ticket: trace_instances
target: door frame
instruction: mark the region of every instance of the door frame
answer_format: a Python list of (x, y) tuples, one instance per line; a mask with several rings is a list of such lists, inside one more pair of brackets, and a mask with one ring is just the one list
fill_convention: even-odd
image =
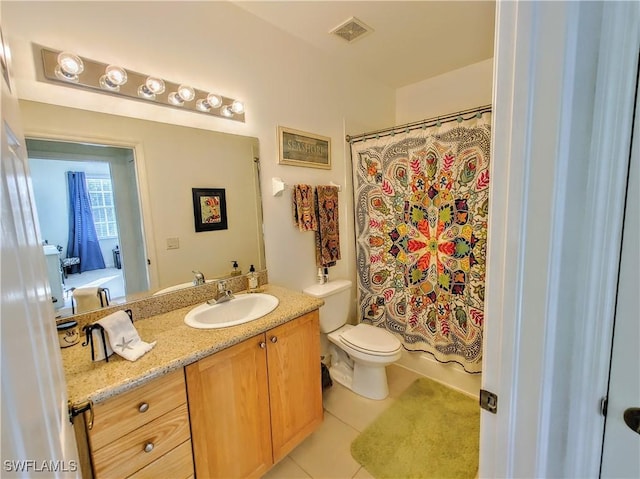
[(636, 68), (640, 46), (640, 6), (633, 2), (497, 2), (494, 64), (492, 182), (487, 263), (483, 388), (498, 394), (498, 413), (481, 411), (480, 477), (598, 477), (604, 420), (599, 411), (600, 399), (606, 396), (626, 181), (631, 133)]
[(132, 150), (134, 158), (134, 163), (138, 192), (138, 200), (142, 223), (146, 261), (146, 273), (148, 278), (149, 290), (153, 290), (159, 287), (154, 231), (152, 219), (151, 203), (148, 185), (143, 145), (135, 141), (126, 141), (110, 138), (76, 134), (60, 133), (56, 130), (25, 129), (25, 137), (48, 141), (58, 141), (70, 143), (83, 143), (121, 148)]

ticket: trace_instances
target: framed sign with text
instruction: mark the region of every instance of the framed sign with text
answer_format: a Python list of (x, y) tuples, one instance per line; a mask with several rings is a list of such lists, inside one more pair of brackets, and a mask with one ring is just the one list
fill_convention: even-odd
[(331, 169), (331, 138), (279, 126), (278, 131), (279, 157), (279, 164), (327, 169)]

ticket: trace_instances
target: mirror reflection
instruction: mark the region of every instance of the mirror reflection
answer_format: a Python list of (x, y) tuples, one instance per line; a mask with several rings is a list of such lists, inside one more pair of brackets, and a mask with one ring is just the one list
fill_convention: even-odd
[[(87, 111), (21, 100), (21, 107), (41, 236), (57, 314), (64, 316), (83, 310), (140, 298), (154, 293), (192, 286), (198, 271), (207, 280), (247, 273), (252, 263), (258, 271), (265, 268), (259, 181), (258, 140), (253, 138)], [(193, 188), (225, 192), (227, 229), (195, 232)], [(72, 205), (84, 202), (91, 211), (91, 228), (86, 225), (87, 220), (75, 215)], [(84, 185), (86, 198), (71, 201), (72, 195), (83, 189), (77, 184)]]

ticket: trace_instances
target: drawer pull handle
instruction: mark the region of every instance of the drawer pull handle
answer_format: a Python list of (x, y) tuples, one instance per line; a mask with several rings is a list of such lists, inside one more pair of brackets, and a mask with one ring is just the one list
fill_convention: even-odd
[(276, 338), (278, 337), (274, 336), (270, 338), (270, 340), (272, 343), (276, 343), (278, 339)]
[(149, 404), (145, 402), (144, 402), (140, 404), (138, 408), (139, 412), (142, 413), (146, 412), (149, 408)]
[(265, 349), (266, 347), (266, 343), (263, 341), (262, 340), (259, 344), (259, 346), (261, 349)]
[(147, 442), (144, 447), (144, 451), (147, 453), (151, 452), (154, 448), (154, 444), (150, 442)]

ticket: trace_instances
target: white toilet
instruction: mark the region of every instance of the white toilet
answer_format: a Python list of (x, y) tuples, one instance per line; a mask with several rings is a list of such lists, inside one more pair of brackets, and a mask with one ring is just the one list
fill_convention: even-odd
[(372, 399), (380, 400), (388, 397), (388, 387), (385, 367), (399, 359), (401, 355), (401, 343), (394, 335), (384, 329), (364, 324), (354, 326), (346, 324), (349, 310), (352, 282), (347, 280), (335, 280), (322, 284), (316, 284), (303, 290), (304, 294), (323, 299), (325, 303), (319, 310), (321, 333), (326, 334), (329, 341), (328, 345), (331, 358), (330, 374), (332, 379), (362, 396)]

